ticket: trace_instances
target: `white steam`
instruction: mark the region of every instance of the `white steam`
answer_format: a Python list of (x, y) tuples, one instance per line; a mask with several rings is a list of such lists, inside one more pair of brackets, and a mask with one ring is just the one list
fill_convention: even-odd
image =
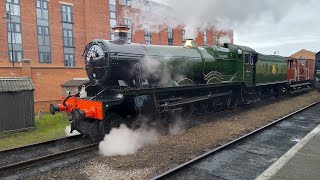
[[(160, 32), (168, 27), (177, 28), (184, 28), (186, 31), (186, 38), (195, 38), (199, 31), (202, 31), (206, 29), (221, 30), (235, 29), (240, 26), (248, 26), (249, 29), (252, 24), (258, 23), (261, 21), (270, 20), (275, 23), (280, 22), (293, 7), (301, 4), (310, 2), (312, 0), (284, 0), (280, 1), (276, 0), (259, 1), (255, 0), (241, 0), (237, 1), (231, 0), (201, 0), (197, 1), (191, 0), (155, 0), (160, 3), (157, 3), (151, 0), (150, 11), (143, 11), (138, 14), (140, 15), (133, 14), (131, 10), (123, 11), (123, 17), (132, 19), (133, 24), (132, 25), (133, 32), (143, 30), (147, 28), (154, 32)], [(132, 0), (132, 7), (135, 8), (144, 9), (145, 5), (145, 0)]]
[(230, 43), (232, 43), (232, 39), (231, 36), (227, 35), (223, 35), (219, 37), (219, 44)]
[[(157, 129), (148, 127), (149, 128), (142, 127), (138, 129), (133, 130), (128, 128), (126, 125), (122, 124), (119, 128), (115, 128), (110, 131), (110, 133), (105, 136), (103, 141), (100, 142), (99, 147), (99, 151), (101, 155), (106, 156), (122, 156), (135, 154), (138, 150), (148, 145), (157, 143), (162, 135), (167, 135), (162, 133), (161, 134), (161, 129)], [(177, 118), (173, 124), (169, 126), (169, 130), (168, 135), (178, 135), (184, 132), (186, 127), (184, 122), (180, 119)]]
[(65, 133), (67, 137), (78, 135), (81, 134), (76, 130), (75, 130), (71, 133), (70, 134), (71, 128), (70, 124), (69, 127), (68, 125), (65, 129)]
[(134, 130), (130, 129), (125, 125), (121, 125), (119, 129), (112, 129), (110, 133), (109, 134), (105, 136), (104, 140), (99, 144), (99, 150), (102, 155), (107, 156), (115, 156), (119, 155), (121, 156), (134, 154), (135, 153), (140, 149), (147, 145), (157, 142), (160, 136), (157, 132), (156, 130), (140, 129)]
[(181, 119), (177, 119), (171, 126), (170, 124), (169, 130), (169, 134), (172, 135), (179, 135), (185, 132), (186, 127), (186, 123)]

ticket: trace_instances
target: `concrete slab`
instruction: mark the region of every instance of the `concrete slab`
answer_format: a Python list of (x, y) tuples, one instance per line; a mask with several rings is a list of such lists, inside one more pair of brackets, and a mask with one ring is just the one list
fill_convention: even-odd
[(280, 179), (300, 180), (304, 179), (313, 180), (319, 180), (320, 178), (320, 155), (319, 157), (305, 154), (297, 153), (286, 165), (277, 172), (274, 176), (270, 178), (271, 180)]
[(277, 161), (260, 175), (255, 179), (261, 180), (265, 180), (269, 179), (274, 180), (284, 179), (297, 180), (305, 179), (312, 180), (320, 180), (320, 124), (311, 132), (306, 136), (297, 144), (292, 148)]
[[(299, 151), (297, 151), (304, 154), (308, 154), (318, 156), (320, 157), (320, 137), (319, 135), (319, 138), (316, 138), (316, 136), (312, 139)], [(319, 172), (320, 170), (320, 165), (319, 167)], [(320, 135), (320, 133), (318, 134)], [(320, 180), (320, 177), (319, 178)]]

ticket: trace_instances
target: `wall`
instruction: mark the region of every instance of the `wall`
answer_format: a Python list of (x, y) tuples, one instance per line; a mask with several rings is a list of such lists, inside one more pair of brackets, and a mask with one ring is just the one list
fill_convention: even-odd
[[(82, 56), (83, 50), (87, 43), (93, 39), (98, 38), (105, 39), (109, 39), (109, 4), (107, 0), (94, 0), (94, 4), (92, 0), (60, 0), (62, 1), (54, 0), (48, 1), (49, 15), (50, 47), (51, 45), (51, 63), (48, 64), (44, 63), (39, 63), (38, 50), (37, 25), (36, 8), (36, 0), (20, 0), (20, 10), (21, 22), (22, 40), (24, 59), (33, 59), (33, 66), (64, 66), (62, 26), (61, 4), (67, 4), (72, 6), (74, 38), (75, 60), (76, 67), (84, 67), (84, 62)], [(8, 59), (7, 29), (5, 18), (0, 18), (0, 66), (12, 66)], [(5, 5), (5, 1), (0, 1), (0, 14), (5, 15), (6, 11)], [(15, 66), (19, 66), (18, 62)]]
[(71, 79), (76, 78), (86, 78), (87, 76), (84, 68), (76, 68), (54, 67), (45, 67), (33, 66), (29, 60), (23, 60), (21, 63), (17, 64), (17, 67), (0, 67), (0, 77), (26, 76), (30, 76), (35, 87), (34, 97), (35, 99), (35, 110), (36, 112), (40, 110), (43, 112), (49, 112), (49, 104), (53, 102), (56, 103), (61, 103), (62, 94), (61, 93), (61, 87), (60, 85)]
[(300, 59), (300, 58), (305, 59), (310, 59), (315, 60), (316, 53), (303, 49), (294, 54), (289, 57)]

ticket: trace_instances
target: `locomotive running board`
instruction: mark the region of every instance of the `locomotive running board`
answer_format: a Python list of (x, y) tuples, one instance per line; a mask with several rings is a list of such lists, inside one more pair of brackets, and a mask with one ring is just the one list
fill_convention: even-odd
[(167, 107), (171, 107), (187, 104), (201, 101), (211, 99), (216, 97), (220, 97), (230, 95), (232, 94), (232, 91), (228, 91), (230, 92), (222, 93), (214, 94), (210, 94), (205, 96), (191, 97), (193, 98), (184, 99), (180, 101), (171, 103), (166, 105)]

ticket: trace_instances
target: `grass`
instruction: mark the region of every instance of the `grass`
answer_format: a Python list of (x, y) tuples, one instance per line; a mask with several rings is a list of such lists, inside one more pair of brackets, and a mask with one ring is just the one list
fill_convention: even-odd
[(63, 137), (65, 137), (65, 129), (70, 123), (67, 116), (61, 113), (59, 113), (55, 115), (54, 116), (50, 114), (44, 114), (42, 119), (35, 118), (35, 122), (36, 126), (34, 129), (29, 130), (25, 132), (15, 133), (4, 133), (0, 134), (0, 150), (10, 149), (13, 148), (27, 145), (55, 139)]

